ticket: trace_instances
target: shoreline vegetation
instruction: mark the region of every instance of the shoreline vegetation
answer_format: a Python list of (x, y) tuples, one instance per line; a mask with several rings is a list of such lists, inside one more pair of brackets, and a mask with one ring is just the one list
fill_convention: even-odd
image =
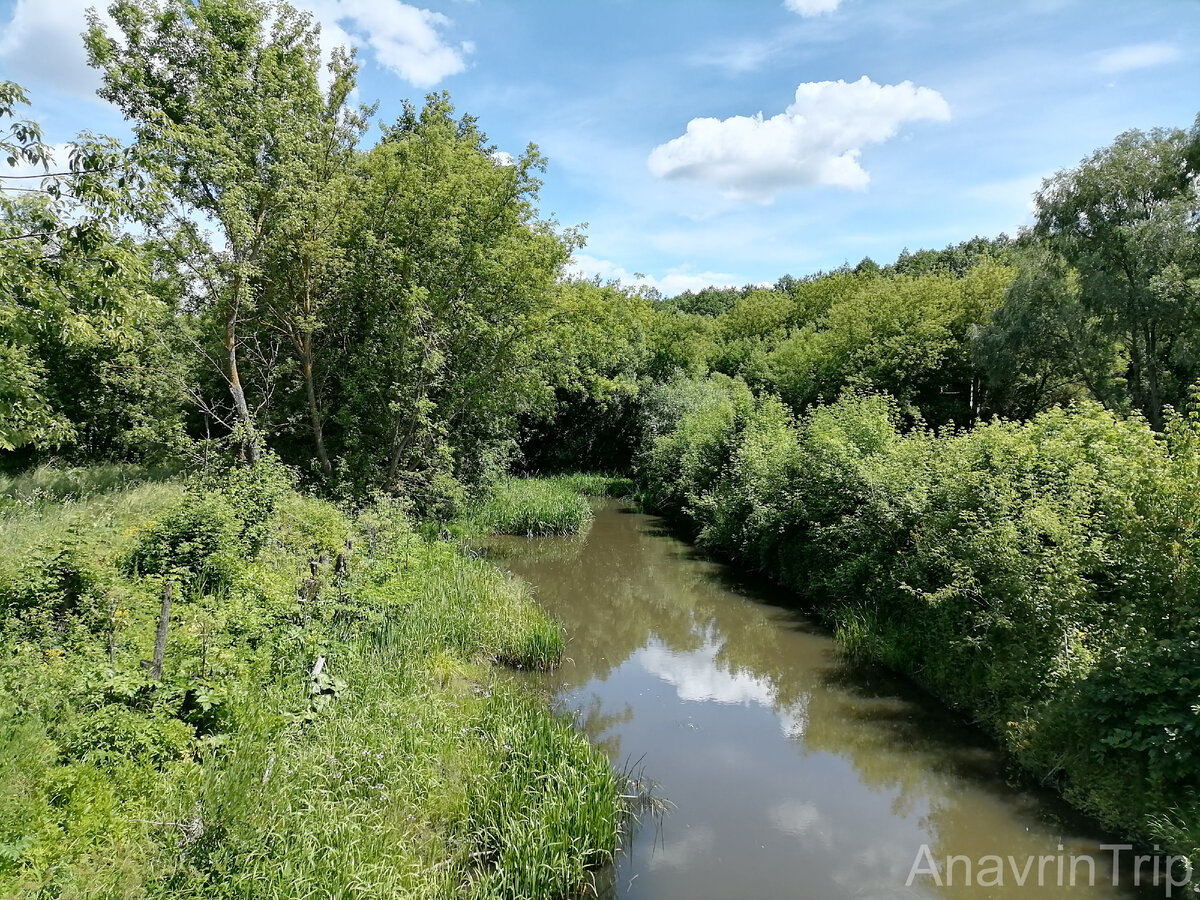
[[(293, 490), (281, 468), (268, 460), (238, 473), (170, 481), (140, 480), (132, 468), (39, 472), (5, 481), (0, 519), (0, 607), (4, 612), (0, 694), (0, 824), (6, 842), (0, 861), (0, 896), (290, 897), (317, 893), (323, 896), (563, 897), (578, 894), (619, 845), (626, 785), (600, 751), (540, 701), (497, 676), (497, 665), (542, 668), (555, 665), (564, 650), (561, 630), (532, 602), (527, 587), (448, 543), (418, 537), (402, 504), (380, 498), (352, 515)], [(160, 679), (151, 671), (164, 594), (172, 594)]]
[(850, 395), (798, 417), (771, 395), (757, 396), (741, 381), (718, 375), (703, 379), (682, 378), (660, 387), (650, 401), (638, 478), (645, 506), (682, 524), (698, 543), (799, 593), (832, 627), (845, 650), (907, 675), (984, 727), (1024, 770), (1122, 835), (1195, 858), (1200, 854), (1197, 688), (1200, 684), (1200, 544), (1195, 535), (1200, 516), (1200, 413), (1172, 415), (1161, 433), (1136, 418), (1122, 419), (1094, 404), (1044, 412), (1023, 423), (996, 421), (970, 429), (906, 427), (895, 400), (882, 395)]

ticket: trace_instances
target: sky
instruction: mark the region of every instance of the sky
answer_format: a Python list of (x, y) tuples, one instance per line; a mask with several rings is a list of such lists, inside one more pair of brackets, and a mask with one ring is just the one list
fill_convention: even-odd
[[(1129, 128), (1192, 127), (1200, 110), (1200, 0), (577, 0), (293, 0), (322, 26), (322, 45), (348, 44), (360, 48), (359, 98), (379, 105), (378, 122), (395, 121), (406, 98), (419, 103), (428, 91), (448, 91), (459, 112), (472, 114), (499, 150), (517, 156), (533, 143), (549, 160), (540, 197), (541, 214), (565, 227), (585, 225), (587, 242), (572, 261), (575, 272), (654, 287), (669, 295), (706, 286), (771, 283), (786, 273), (799, 277), (870, 257), (886, 264), (905, 249), (939, 248), (979, 235), (1013, 234), (1031, 222), (1032, 196), (1045, 178), (1076, 164)], [(93, 96), (99, 77), (87, 67), (80, 37), (89, 0), (0, 0), (0, 76), (26, 86), (48, 142), (63, 146), (82, 130), (127, 137), (119, 112)]]

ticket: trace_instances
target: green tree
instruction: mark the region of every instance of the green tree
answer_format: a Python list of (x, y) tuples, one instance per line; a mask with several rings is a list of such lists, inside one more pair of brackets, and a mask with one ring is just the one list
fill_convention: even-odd
[[(100, 96), (116, 105), (133, 124), (137, 161), (154, 177), (154, 190), (143, 193), (137, 212), (198, 282), (197, 294), (219, 322), (221, 351), (220, 367), (233, 407), (225, 417), (247, 458), (254, 462), (260, 455), (261, 441), (242, 372), (245, 351), (242, 329), (271, 239), (290, 210), (288, 203), (298, 177), (310, 166), (324, 138), (325, 107), (317, 79), (319, 49), (310, 18), (283, 4), (250, 0), (118, 0), (108, 8), (120, 35), (108, 35), (95, 12), (90, 15), (86, 39), (91, 63), (104, 73)], [(210, 222), (216, 232), (210, 235), (198, 222)]]
[(535, 205), (544, 159), (532, 145), (511, 166), (497, 158), (471, 116), (457, 117), (447, 95), (430, 95), (421, 111), (411, 104), (361, 163), (357, 217), (349, 250), (350, 267), (328, 344), (341, 355), (332, 363), (339, 373), (336, 423), (353, 477), (431, 501), (500, 467), (512, 448), (514, 416), (547, 399), (533, 356), (537, 314), (547, 303), (556, 278), (569, 255), (571, 240), (537, 218)]
[(149, 418), (178, 416), (153, 374), (148, 356), (166, 311), (148, 290), (148, 269), (143, 251), (117, 227), (117, 211), (129, 208), (129, 178), (123, 157), (110, 141), (82, 136), (74, 145), (63, 169), (51, 172), (52, 157), (35, 122), (14, 119), (16, 107), (29, 102), (19, 85), (0, 82), (0, 118), (11, 123), (0, 143), (10, 165), (29, 163), (42, 166), (42, 175), (3, 177), (6, 192), (0, 195), (0, 449), (36, 451), (55, 448), (88, 458), (115, 452), (129, 430), (150, 425)]
[(1200, 354), (1200, 238), (1194, 224), (1200, 208), (1195, 168), (1188, 165), (1189, 136), (1186, 131), (1157, 129), (1148, 133), (1129, 131), (1070, 170), (1048, 179), (1036, 197), (1036, 233), (1078, 273), (1082, 303), (1115, 343), (1119, 343), (1128, 359), (1126, 381), (1132, 402), (1156, 428), (1162, 428), (1164, 405), (1182, 401), (1199, 370)]
[(296, 358), (314, 451), (321, 470), (327, 480), (334, 474), (324, 434), (328, 395), (320, 345), (325, 330), (324, 315), (327, 304), (336, 296), (348, 269), (346, 249), (354, 216), (348, 213), (354, 202), (354, 170), (357, 143), (365, 130), (373, 108), (350, 109), (347, 101), (355, 87), (356, 66), (351, 55), (336, 49), (329, 67), (332, 75), (315, 139), (306, 145), (299, 164), (293, 168), (283, 211), (268, 241), (260, 276), (262, 307), (260, 315), (266, 330), (281, 333)]
[(989, 412), (1026, 419), (1041, 411), (1088, 394), (1116, 411), (1125, 406), (1120, 353), (1098, 317), (1082, 304), (1078, 275), (1056, 254), (1036, 245), (1014, 256), (1016, 273), (1002, 303), (988, 322), (977, 327), (971, 341), (971, 358), (985, 379), (985, 405)]

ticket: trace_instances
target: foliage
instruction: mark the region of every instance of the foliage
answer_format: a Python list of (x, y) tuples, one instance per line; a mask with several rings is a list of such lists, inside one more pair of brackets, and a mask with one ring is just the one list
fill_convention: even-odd
[(1110, 341), (1120, 345), (1127, 359), (1126, 383), (1132, 405), (1141, 410), (1155, 427), (1163, 427), (1165, 404), (1179, 405), (1198, 373), (1196, 335), (1200, 322), (1200, 241), (1194, 224), (1200, 202), (1197, 188), (1198, 170), (1188, 164), (1188, 149), (1194, 137), (1181, 129), (1128, 132), (1071, 169), (1048, 179), (1036, 197), (1037, 215), (1036, 233), (1078, 273), (1080, 302)]
[[(1195, 634), (1200, 510), (1193, 487), (1200, 460), (1200, 419), (1175, 418), (1163, 437), (1137, 419), (1121, 419), (1093, 404), (1043, 413), (1025, 424), (994, 422), (966, 431), (902, 430), (898, 406), (887, 396), (852, 394), (797, 419), (773, 396), (751, 397), (735, 382), (717, 378), (669, 384), (658, 399), (638, 470), (644, 496), (661, 509), (686, 518), (702, 542), (801, 591), (836, 624), (850, 649), (912, 674), (996, 733), (1026, 766), (1047, 777), (1058, 777), (1074, 800), (1130, 834), (1167, 839), (1154, 825), (1186, 809), (1198, 786), (1190, 742), (1200, 728), (1191, 663)], [(1177, 829), (1174, 845), (1191, 852), (1200, 842), (1194, 831), (1181, 846)]]
[[(208, 489), (151, 483), (22, 508), (0, 522), (0, 592), (11, 615), (15, 597), (43, 628), (4, 628), (0, 678), (0, 895), (238, 897), (298, 894), (515, 897), (568, 895), (589, 885), (591, 868), (609, 859), (620, 838), (620, 784), (602, 755), (569, 725), (495, 673), (489, 661), (532, 667), (553, 666), (563, 653), (563, 632), (532, 603), (525, 585), (444, 543), (426, 543), (416, 536), (401, 505), (380, 497), (352, 520), (327, 503), (281, 488), (269, 461), (242, 473), (220, 472)], [(221, 593), (210, 582), (175, 596), (162, 681), (150, 679), (139, 662), (153, 646), (162, 581), (145, 570), (199, 569), (227, 550), (230, 579)], [(267, 526), (259, 554), (248, 553), (239, 532), (254, 510)], [(345, 552), (341, 565), (326, 554)]]

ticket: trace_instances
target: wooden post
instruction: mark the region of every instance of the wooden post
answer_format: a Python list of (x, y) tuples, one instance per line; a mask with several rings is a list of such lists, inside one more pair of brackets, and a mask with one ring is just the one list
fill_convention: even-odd
[(344, 576), (348, 574), (349, 565), (348, 558), (353, 549), (353, 540), (347, 539), (345, 543), (345, 549), (339, 552), (337, 556), (334, 569), (337, 576)]
[(153, 657), (150, 667), (151, 678), (161, 681), (169, 623), (174, 582), (173, 580), (168, 580), (165, 586), (157, 629)]

